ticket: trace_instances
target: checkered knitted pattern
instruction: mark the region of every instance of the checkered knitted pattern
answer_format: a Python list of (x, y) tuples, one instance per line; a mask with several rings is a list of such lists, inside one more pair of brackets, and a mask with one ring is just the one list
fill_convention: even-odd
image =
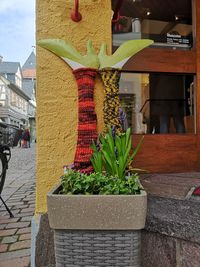
[(104, 102), (103, 113), (105, 129), (105, 133), (107, 130), (108, 126), (114, 126), (116, 127), (116, 131), (117, 133), (121, 133), (122, 132), (122, 128), (120, 124), (119, 107), (120, 107), (119, 94), (119, 87), (120, 71), (117, 69), (106, 68), (99, 71), (100, 74), (104, 85)]
[(96, 143), (97, 137), (97, 122), (95, 110), (95, 105), (93, 97), (94, 95), (94, 87), (95, 79), (97, 72), (95, 69), (83, 68), (79, 68), (81, 69), (74, 70), (73, 73), (75, 77), (78, 87), (78, 135), (77, 144), (74, 162), (74, 169), (78, 170), (83, 173), (92, 173), (93, 169), (90, 159), (93, 152), (90, 146), (93, 139)]

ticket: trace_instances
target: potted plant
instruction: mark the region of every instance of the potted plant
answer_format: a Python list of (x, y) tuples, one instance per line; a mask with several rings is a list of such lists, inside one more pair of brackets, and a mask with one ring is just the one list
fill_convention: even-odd
[(140, 230), (144, 228), (146, 216), (147, 202), (147, 196), (140, 183), (138, 174), (134, 172), (137, 170), (128, 168), (141, 147), (142, 139), (136, 147), (132, 151), (131, 136), (130, 128), (123, 134), (115, 134), (110, 127), (108, 133), (99, 137), (99, 146), (92, 145), (93, 153), (91, 160), (95, 171), (90, 174), (86, 174), (70, 169), (62, 177), (60, 185), (48, 194), (47, 198), (48, 212), (50, 227), (54, 229), (54, 235), (56, 262), (56, 266), (88, 266), (95, 267), (103, 266), (107, 267), (112, 266), (140, 266)]

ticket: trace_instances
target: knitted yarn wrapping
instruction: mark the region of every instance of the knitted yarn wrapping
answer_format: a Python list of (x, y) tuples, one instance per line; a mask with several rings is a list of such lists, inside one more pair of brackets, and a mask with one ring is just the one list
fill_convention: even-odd
[(103, 111), (104, 125), (105, 127), (104, 132), (106, 132), (109, 126), (111, 127), (115, 126), (116, 133), (120, 133), (122, 132), (122, 128), (120, 122), (119, 107), (120, 109), (119, 90), (119, 86), (120, 72), (118, 69), (106, 68), (99, 71), (100, 74), (104, 85), (104, 102)]
[(87, 68), (79, 68), (81, 69), (74, 70), (73, 73), (77, 83), (78, 89), (78, 136), (76, 149), (74, 163), (74, 169), (79, 171), (83, 173), (92, 173), (93, 169), (90, 159), (93, 152), (90, 146), (93, 140), (96, 142), (98, 134), (97, 133), (97, 120), (95, 111), (94, 94), (94, 88), (95, 78), (98, 70)]

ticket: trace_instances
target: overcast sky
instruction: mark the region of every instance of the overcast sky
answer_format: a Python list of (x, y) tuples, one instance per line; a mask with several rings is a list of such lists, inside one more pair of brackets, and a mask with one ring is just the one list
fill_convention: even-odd
[(22, 66), (30, 54), (33, 50), (32, 46), (36, 45), (35, 44), (35, 0), (0, 0), (0, 55), (3, 56), (3, 60), (6, 61), (20, 62)]

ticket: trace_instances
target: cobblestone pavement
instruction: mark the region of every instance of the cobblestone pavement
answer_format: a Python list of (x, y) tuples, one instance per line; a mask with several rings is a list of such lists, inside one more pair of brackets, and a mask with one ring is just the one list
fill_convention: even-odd
[(2, 196), (8, 206), (14, 215), (14, 218), (10, 218), (4, 206), (0, 200), (0, 267), (30, 267), (30, 262), (31, 230), (31, 220), (34, 213), (35, 205), (35, 145), (30, 148), (13, 148), (11, 151), (12, 155), (7, 173), (5, 184), (3, 189)]

